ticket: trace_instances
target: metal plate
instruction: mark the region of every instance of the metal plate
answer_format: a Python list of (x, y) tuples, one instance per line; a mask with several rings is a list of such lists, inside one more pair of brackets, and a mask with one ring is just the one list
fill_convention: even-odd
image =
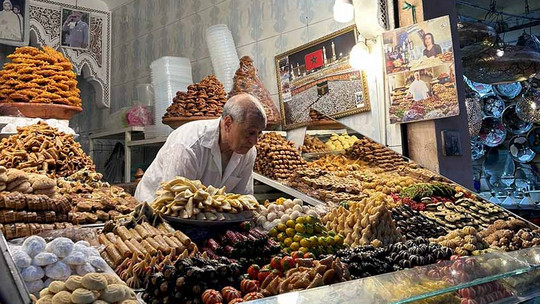
[(528, 138), (529, 145), (532, 150), (537, 153), (540, 153), (540, 127), (539, 127), (532, 129), (527, 135), (527, 140)]
[(469, 86), (469, 87), (475, 91), (481, 96), (492, 95), (494, 94), (492, 85), (474, 82), (464, 76), (465, 81)]
[(510, 154), (513, 159), (521, 163), (526, 163), (532, 161), (537, 154), (530, 148), (527, 136), (515, 136), (510, 140), (509, 144), (509, 148)]
[(478, 137), (473, 137), (471, 140), (471, 156), (472, 160), (477, 160), (481, 158), (485, 155), (485, 147), (482, 142), (481, 143)]
[(489, 147), (495, 147), (503, 143), (506, 137), (506, 130), (501, 120), (501, 119), (493, 117), (485, 117), (482, 122), (482, 125), (479, 134), (479, 140), (485, 145)]
[(522, 84), (518, 82), (513, 82), (515, 83), (502, 84), (494, 85), (493, 87), (493, 91), (498, 95), (504, 98), (511, 99), (512, 99), (519, 95), (519, 94), (522, 90)]
[(213, 221), (209, 220), (182, 219), (180, 218), (163, 215), (161, 216), (170, 224), (174, 226), (173, 224), (179, 224), (185, 226), (211, 227), (224, 226), (228, 226), (241, 223), (242, 222), (250, 220), (253, 216), (253, 212), (245, 211), (244, 212), (237, 214), (238, 218), (231, 220), (224, 220), (220, 221), (216, 220)]
[(516, 105), (510, 105), (504, 110), (502, 118), (503, 123), (507, 130), (512, 133), (518, 135), (526, 133), (530, 131), (534, 124), (521, 120), (516, 113)]
[(513, 160), (506, 149), (493, 148), (489, 150), (484, 161), (483, 166), (484, 171), (486, 174), (499, 179), (504, 176), (514, 175), (515, 171), (515, 164)]
[(504, 100), (499, 97), (495, 95), (488, 95), (490, 96), (485, 96), (481, 99), (483, 103), (483, 107), (482, 109), (485, 116), (489, 116), (499, 118), (501, 117), (505, 108), (505, 105)]

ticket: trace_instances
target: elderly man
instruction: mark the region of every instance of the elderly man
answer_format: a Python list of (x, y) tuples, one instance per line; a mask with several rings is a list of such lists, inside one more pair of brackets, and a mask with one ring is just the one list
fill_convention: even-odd
[(137, 187), (135, 197), (140, 201), (152, 201), (161, 182), (170, 180), (177, 176), (182, 176), (194, 180), (199, 180), (206, 186), (212, 185), (216, 187), (226, 186), (228, 192), (243, 194), (253, 194), (253, 185), (251, 175), (256, 156), (255, 146), (259, 135), (266, 126), (267, 119), (264, 109), (256, 98), (248, 94), (240, 94), (232, 97), (225, 104), (221, 118), (192, 122), (182, 126), (170, 134), (165, 144), (160, 150)]

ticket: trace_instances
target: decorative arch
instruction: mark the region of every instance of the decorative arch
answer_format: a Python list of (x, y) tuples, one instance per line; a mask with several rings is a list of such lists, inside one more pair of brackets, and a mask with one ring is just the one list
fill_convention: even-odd
[[(99, 107), (110, 107), (110, 66), (111, 20), (111, 13), (109, 12), (48, 0), (32, 0), (30, 3), (30, 37), (41, 46), (46, 45), (54, 48), (61, 52), (70, 60), (77, 75), (81, 75), (92, 84), (96, 91), (96, 101)], [(64, 48), (60, 46), (61, 22), (61, 13), (63, 8), (79, 9), (90, 13), (90, 41), (89, 48), (85, 50), (77, 49)]]

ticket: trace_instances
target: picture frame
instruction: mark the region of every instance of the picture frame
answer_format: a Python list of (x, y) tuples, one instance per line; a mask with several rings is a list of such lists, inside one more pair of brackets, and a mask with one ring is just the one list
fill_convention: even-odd
[(0, 9), (0, 43), (13, 46), (24, 46), (29, 44), (29, 1), (27, 0), (3, 0)]
[(278, 55), (275, 58), (277, 80), (283, 128), (287, 130), (310, 125), (315, 122), (310, 117), (310, 108), (335, 119), (359, 113), (371, 111), (366, 73), (362, 70), (353, 69), (349, 63), (350, 51), (357, 42), (358, 33), (355, 24)]
[(85, 50), (89, 48), (90, 40), (90, 13), (82, 10), (63, 8), (61, 17), (60, 32), (61, 33), (60, 40), (61, 48), (81, 49)]
[(462, 156), (463, 154), (460, 135), (459, 131), (455, 130), (441, 130), (441, 134), (443, 149), (443, 156)]

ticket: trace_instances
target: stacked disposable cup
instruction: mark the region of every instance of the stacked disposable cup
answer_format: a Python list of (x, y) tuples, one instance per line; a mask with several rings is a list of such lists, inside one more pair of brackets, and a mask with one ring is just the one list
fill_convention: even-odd
[(233, 85), (233, 78), (235, 73), (239, 66), (239, 60), (232, 34), (225, 24), (219, 24), (209, 27), (206, 31), (206, 39), (214, 71), (219, 81), (224, 85), (226, 92), (230, 91)]
[[(148, 132), (145, 131), (145, 137), (156, 136), (166, 136), (172, 131), (169, 126), (162, 124), (162, 118), (173, 99), (177, 91), (187, 91), (187, 87), (193, 83), (192, 77), (191, 64), (189, 58), (179, 57), (171, 57), (167, 56), (158, 59), (151, 63), (151, 73), (155, 104), (154, 111), (155, 126), (148, 128)], [(146, 136), (148, 134), (151, 136)]]

